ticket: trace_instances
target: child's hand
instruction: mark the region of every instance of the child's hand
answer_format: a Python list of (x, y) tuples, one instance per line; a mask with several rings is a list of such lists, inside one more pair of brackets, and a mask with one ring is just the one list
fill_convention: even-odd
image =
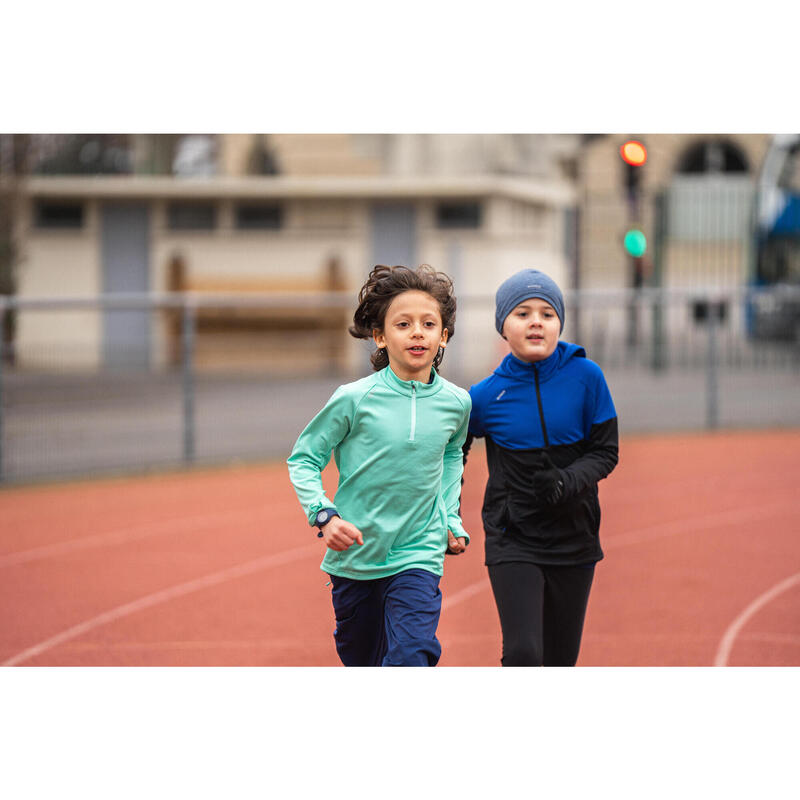
[(345, 551), (355, 542), (363, 546), (363, 536), (360, 530), (350, 523), (337, 516), (332, 518), (330, 522), (326, 523), (321, 529), (326, 546), (331, 549), (337, 551)]
[(449, 529), (448, 532), (448, 545), (446, 551), (447, 554), (457, 555), (463, 552), (466, 548), (466, 541), (465, 537), (455, 537)]

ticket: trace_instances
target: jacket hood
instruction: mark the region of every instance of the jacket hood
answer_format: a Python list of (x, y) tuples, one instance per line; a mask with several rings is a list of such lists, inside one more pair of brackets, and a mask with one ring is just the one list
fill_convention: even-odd
[(546, 380), (567, 364), (572, 358), (580, 357), (585, 358), (586, 354), (584, 347), (569, 342), (559, 341), (555, 350), (549, 357), (541, 361), (532, 363), (520, 360), (510, 353), (506, 356), (493, 373), (499, 376), (526, 381), (534, 381), (534, 375), (538, 371), (540, 381)]

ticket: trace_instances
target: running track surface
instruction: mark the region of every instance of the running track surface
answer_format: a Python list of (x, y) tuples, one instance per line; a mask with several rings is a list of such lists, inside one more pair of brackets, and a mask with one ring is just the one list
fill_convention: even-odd
[[(306, 523), (290, 484), (284, 463), (259, 466), (55, 485), (6, 488), (0, 492), (0, 665), (88, 666), (207, 665), (337, 666), (327, 576), (319, 570), (323, 546)], [(619, 467), (601, 486), (603, 561), (598, 565), (578, 664), (602, 666), (800, 665), (800, 430), (624, 438)], [(466, 554), (446, 559), (440, 639), (444, 648), (440, 666), (498, 666), (501, 643), (498, 620), (484, 566), (480, 506), (486, 474), (484, 450), (475, 446), (467, 466), (463, 502), (464, 521), (473, 538)], [(324, 475), (330, 492), (337, 478), (331, 466)]]

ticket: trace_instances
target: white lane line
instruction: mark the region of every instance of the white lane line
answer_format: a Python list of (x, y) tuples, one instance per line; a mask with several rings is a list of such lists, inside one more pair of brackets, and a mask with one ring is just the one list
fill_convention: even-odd
[(714, 661), (714, 666), (726, 666), (734, 643), (743, 626), (762, 608), (778, 596), (800, 582), (800, 572), (777, 584), (761, 595), (744, 609), (729, 627), (723, 636)]
[[(770, 506), (756, 507), (714, 513), (688, 519), (673, 521), (618, 534), (603, 541), (603, 549), (607, 551), (626, 546), (638, 544), (669, 536), (684, 534), (692, 531), (744, 522), (761, 521), (772, 515), (795, 510), (795, 505), (787, 503), (777, 503)], [(465, 587), (443, 601), (442, 610), (457, 605), (491, 587), (487, 576), (478, 581)]]
[(469, 599), (479, 593), (490, 587), (489, 578), (485, 577), (480, 580), (444, 598), (442, 604), (442, 611)]
[(727, 510), (663, 523), (618, 534), (607, 538), (602, 542), (604, 549), (608, 549), (626, 545), (642, 543), (664, 537), (686, 533), (693, 530), (739, 524), (746, 522), (761, 521), (767, 517), (789, 511), (796, 512), (796, 504), (784, 502), (769, 505)]
[(250, 519), (257, 519), (257, 515), (265, 510), (263, 506), (222, 513), (220, 512), (172, 519), (99, 533), (49, 545), (45, 545), (5, 555), (0, 557), (0, 568), (42, 559), (64, 555), (86, 548), (108, 546), (164, 533), (178, 533), (221, 524), (239, 524)]
[(30, 659), (60, 644), (83, 634), (91, 630), (139, 611), (193, 592), (203, 589), (268, 568), (279, 566), (315, 554), (319, 554), (319, 546), (317, 543), (296, 548), (273, 555), (263, 557), (156, 592), (115, 608), (72, 627), (25, 650), (0, 664), (0, 666), (13, 666)]
[[(92, 629), (134, 612), (200, 589), (271, 566), (288, 562), (302, 557), (305, 553), (318, 552), (317, 544), (298, 548), (276, 556), (270, 556), (164, 590), (116, 608), (65, 631), (3, 662), (0, 666), (12, 666), (35, 656), (42, 652)], [(663, 524), (621, 534), (612, 538), (605, 544), (606, 548), (639, 543), (653, 539), (687, 532), (697, 527), (708, 527), (763, 518), (768, 514), (789, 508), (788, 504), (776, 504), (770, 507), (746, 509), (707, 515), (699, 518)], [(456, 606), (491, 587), (487, 576), (442, 600), (442, 610)], [(64, 548), (77, 549), (88, 539), (93, 541), (83, 546), (91, 546), (96, 539), (103, 538), (107, 541), (116, 541), (115, 536), (137, 538), (130, 533), (138, 529), (129, 529), (63, 544)], [(214, 514), (192, 519), (194, 525), (198, 520), (211, 520)], [(142, 536), (151, 534), (151, 528), (161, 529), (160, 525), (149, 526)], [(54, 545), (50, 548), (36, 548), (36, 550), (55, 550), (62, 546)], [(232, 515), (226, 513), (225, 518), (229, 520)], [(5, 563), (0, 559), (0, 567)], [(174, 525), (176, 521), (166, 525)]]

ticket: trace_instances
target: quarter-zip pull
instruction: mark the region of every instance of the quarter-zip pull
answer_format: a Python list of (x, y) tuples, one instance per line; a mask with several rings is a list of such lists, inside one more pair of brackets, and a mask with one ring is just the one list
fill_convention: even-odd
[(412, 380), (411, 384), (412, 388), (411, 411), (411, 421), (409, 441), (413, 442), (415, 441), (416, 423), (416, 397), (417, 393), (416, 382)]

